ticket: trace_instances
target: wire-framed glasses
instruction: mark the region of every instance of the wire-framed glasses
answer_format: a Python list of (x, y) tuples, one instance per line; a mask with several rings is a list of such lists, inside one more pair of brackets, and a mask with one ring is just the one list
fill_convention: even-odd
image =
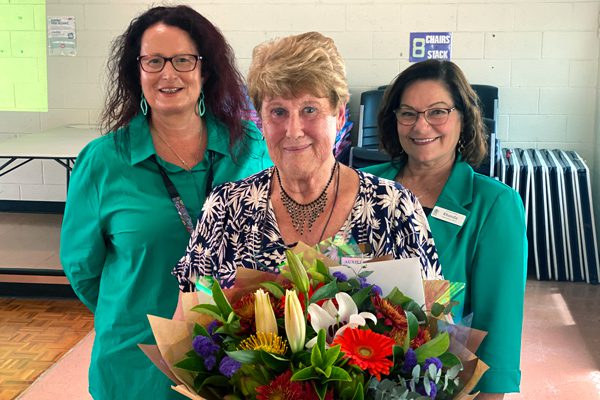
[(395, 111), (396, 119), (401, 125), (410, 126), (416, 124), (419, 114), (423, 114), (426, 121), (432, 126), (439, 125), (446, 123), (451, 112), (456, 109), (456, 107), (444, 108), (437, 107), (424, 110), (419, 112), (411, 108), (401, 107)]
[(140, 66), (145, 72), (154, 73), (161, 72), (164, 68), (167, 61), (171, 63), (174, 69), (179, 72), (189, 72), (194, 70), (197, 66), (198, 60), (202, 60), (202, 56), (191, 54), (179, 54), (171, 57), (165, 57), (157, 55), (144, 55), (137, 57), (137, 61), (139, 62)]

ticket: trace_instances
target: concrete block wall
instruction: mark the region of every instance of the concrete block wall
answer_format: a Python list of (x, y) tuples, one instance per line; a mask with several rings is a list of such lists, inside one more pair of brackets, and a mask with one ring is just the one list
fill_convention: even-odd
[[(299, 3), (288, 0), (209, 0), (187, 2), (222, 29), (235, 50), (240, 70), (247, 72), (253, 47), (260, 42), (273, 37), (316, 29), (334, 38), (345, 59), (351, 92), (351, 117), (357, 124), (360, 93), (389, 82), (408, 65), (409, 33), (420, 31), (449, 31), (453, 33), (452, 55), (472, 83), (497, 85), (500, 89), (499, 136), (504, 146), (572, 149), (578, 151), (593, 169), (596, 195), (600, 190), (600, 129), (598, 125), (598, 87), (600, 41), (598, 35), (599, 1), (458, 0), (399, 1), (395, 0), (310, 0)], [(103, 101), (104, 70), (111, 40), (123, 31), (133, 17), (156, 2), (146, 0), (46, 0), (47, 16), (75, 16), (77, 28), (77, 57), (48, 57), (49, 113), (0, 112), (0, 141), (16, 134), (29, 134), (68, 124), (95, 124)], [(0, 198), (57, 199), (64, 197), (64, 171), (57, 165), (39, 162), (0, 178)]]

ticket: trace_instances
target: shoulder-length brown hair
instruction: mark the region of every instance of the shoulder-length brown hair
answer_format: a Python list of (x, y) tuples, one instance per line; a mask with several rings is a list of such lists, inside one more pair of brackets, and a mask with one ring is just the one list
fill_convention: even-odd
[(189, 6), (180, 5), (172, 7), (153, 7), (133, 20), (125, 32), (114, 40), (112, 46), (111, 57), (108, 62), (108, 88), (106, 102), (100, 118), (103, 131), (107, 132), (114, 131), (127, 125), (135, 115), (139, 113), (142, 92), (137, 58), (141, 47), (141, 39), (145, 31), (154, 24), (161, 23), (178, 28), (189, 34), (203, 60), (200, 64), (202, 75), (205, 79), (202, 86), (207, 110), (229, 129), (231, 147), (244, 135), (244, 128), (241, 119), (247, 103), (243, 87), (243, 79), (236, 67), (234, 52), (218, 28)]
[(459, 141), (461, 149), (462, 158), (471, 165), (478, 166), (483, 160), (487, 153), (487, 143), (481, 111), (478, 97), (471, 87), (463, 73), (457, 65), (449, 61), (427, 60), (412, 65), (397, 76), (385, 92), (378, 115), (378, 130), (383, 148), (393, 159), (400, 161), (406, 161), (406, 154), (402, 148), (398, 136), (395, 111), (399, 106), (404, 92), (408, 86), (417, 81), (431, 80), (438, 81), (444, 84), (452, 97), (455, 107), (462, 115), (462, 128)]

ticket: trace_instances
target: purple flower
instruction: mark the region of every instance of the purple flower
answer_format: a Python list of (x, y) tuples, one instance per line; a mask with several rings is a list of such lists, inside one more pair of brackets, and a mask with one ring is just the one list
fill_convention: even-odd
[(434, 364), (437, 368), (437, 370), (441, 370), (442, 368), (442, 363), (440, 359), (436, 357), (426, 358), (424, 365), (424, 370), (426, 370), (428, 369), (430, 364)]
[(342, 272), (341, 271), (337, 271), (332, 274), (335, 279), (340, 282), (346, 282), (348, 279), (346, 275)]
[(405, 373), (410, 373), (412, 370), (417, 364), (417, 359), (416, 354), (412, 348), (410, 348), (406, 351), (405, 356), (405, 358), (404, 363), (402, 367), (402, 371)]
[(437, 388), (436, 384), (432, 381), (430, 381), (430, 395), (429, 395), (431, 399), (435, 399), (435, 398), (437, 394)]
[(192, 344), (193, 348), (197, 354), (204, 358), (211, 356), (219, 350), (219, 346), (215, 344), (211, 338), (201, 335), (197, 335), (193, 340)]
[(221, 374), (222, 374), (228, 378), (231, 378), (241, 367), (241, 363), (230, 357), (226, 356), (221, 360), (219, 367), (219, 370)]
[(372, 285), (372, 292), (373, 294), (378, 296), (382, 296), (382, 289), (377, 285)]
[(360, 285), (361, 290), (362, 289), (369, 286), (371, 285), (367, 282), (366, 278), (362, 277), (358, 277), (358, 281)]
[(207, 370), (210, 371), (215, 367), (216, 363), (216, 357), (215, 355), (211, 355), (205, 358), (204, 359), (204, 365)]
[(206, 328), (210, 336), (215, 343), (221, 343), (223, 339), (219, 334), (214, 333), (216, 329), (218, 329), (221, 325), (217, 320), (213, 320)]

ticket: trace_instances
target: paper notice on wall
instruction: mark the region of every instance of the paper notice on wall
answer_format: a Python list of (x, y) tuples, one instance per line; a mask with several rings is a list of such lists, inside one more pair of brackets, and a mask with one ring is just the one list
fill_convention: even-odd
[(75, 16), (61, 16), (59, 17), (47, 17), (47, 27), (48, 35), (47, 39), (48, 55), (53, 56), (75, 56), (77, 51), (76, 44)]

